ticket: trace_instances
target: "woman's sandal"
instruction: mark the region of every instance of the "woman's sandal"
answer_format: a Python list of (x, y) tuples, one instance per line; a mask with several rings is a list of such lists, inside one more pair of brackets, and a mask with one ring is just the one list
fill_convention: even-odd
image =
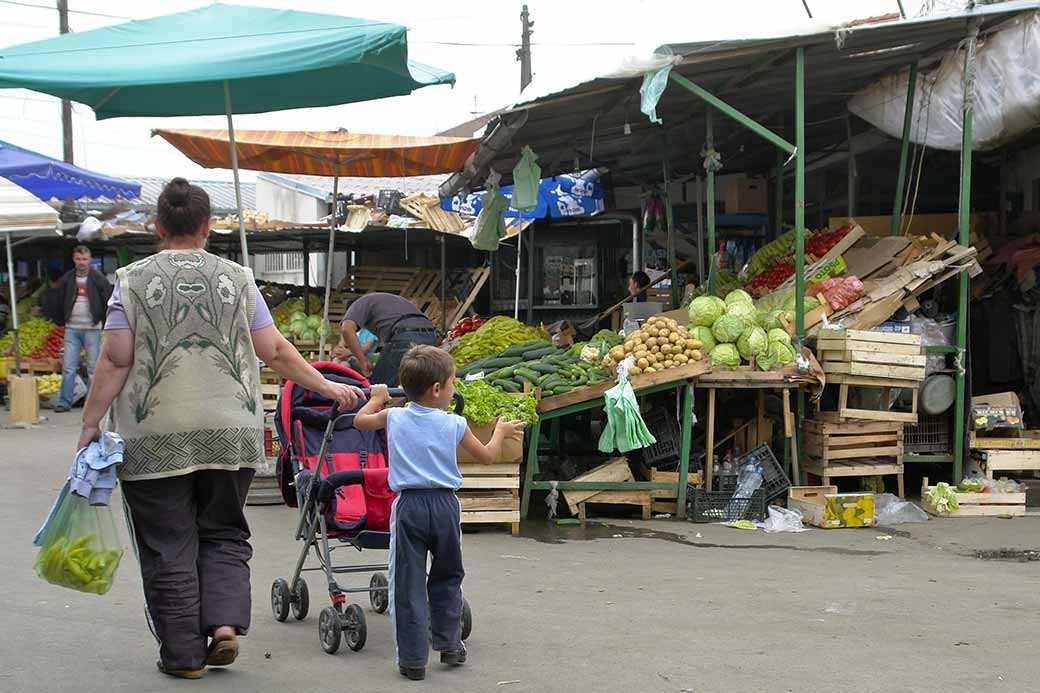
[(219, 639), (212, 640), (204, 664), (207, 666), (226, 666), (232, 664), (237, 657), (239, 650), (239, 644), (236, 638), (233, 636), (229, 638)]
[(171, 670), (166, 668), (161, 661), (157, 661), (156, 664), (159, 671), (164, 674), (174, 677), (185, 679), (200, 679), (204, 676), (206, 672), (205, 668), (202, 668), (194, 670)]

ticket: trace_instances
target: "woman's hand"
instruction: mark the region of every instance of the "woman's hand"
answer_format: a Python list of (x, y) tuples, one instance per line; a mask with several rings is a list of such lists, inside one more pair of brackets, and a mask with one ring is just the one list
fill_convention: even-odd
[(357, 387), (325, 380), (325, 385), (322, 389), (321, 394), (327, 398), (336, 401), (339, 405), (341, 411), (351, 411), (356, 408), (358, 401), (365, 398), (364, 392)]
[(77, 445), (77, 451), (87, 447), (90, 443), (99, 439), (101, 434), (100, 428), (96, 425), (92, 425), (85, 423), (82, 426), (80, 436)]

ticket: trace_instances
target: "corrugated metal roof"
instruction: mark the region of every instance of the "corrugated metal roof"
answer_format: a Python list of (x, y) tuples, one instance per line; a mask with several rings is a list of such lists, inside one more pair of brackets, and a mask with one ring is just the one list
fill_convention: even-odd
[[(430, 175), (401, 178), (367, 177), (339, 177), (339, 194), (368, 195), (377, 195), (382, 190), (396, 190), (406, 196), (417, 194), (437, 195), (438, 186), (448, 177), (444, 175)], [(325, 199), (330, 199), (333, 189), (333, 178), (329, 177), (287, 174), (280, 174), (263, 172), (258, 174), (258, 179), (266, 180), (311, 195), (318, 191), (324, 191)]]
[[(233, 181), (209, 181), (191, 180), (190, 182), (203, 188), (209, 194), (213, 215), (223, 215), (229, 213), (238, 213)], [(169, 178), (155, 177), (121, 176), (126, 180), (141, 184), (141, 194), (140, 198), (129, 201), (133, 209), (154, 209), (161, 193)], [(241, 187), (244, 209), (256, 209), (256, 187), (255, 183), (242, 182)]]

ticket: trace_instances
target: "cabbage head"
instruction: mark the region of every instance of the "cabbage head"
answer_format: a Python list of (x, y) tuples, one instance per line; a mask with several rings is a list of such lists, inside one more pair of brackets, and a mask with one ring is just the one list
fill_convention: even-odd
[(747, 322), (739, 316), (727, 313), (721, 316), (712, 327), (713, 335), (717, 343), (735, 343), (739, 338), (747, 326)]
[(701, 341), (703, 345), (701, 349), (701, 353), (709, 353), (716, 345), (716, 341), (710, 327), (700, 326), (696, 327), (691, 327), (689, 330), (692, 338)]
[(727, 293), (725, 300), (727, 307), (734, 305), (736, 303), (745, 303), (750, 305), (753, 307), (754, 303), (750, 294), (742, 289), (737, 289)]
[(755, 324), (757, 315), (754, 305), (738, 302), (728, 306), (726, 312), (728, 314), (735, 315), (741, 318), (750, 324)]
[(775, 360), (769, 356), (768, 350), (758, 354), (755, 358), (755, 362), (759, 370), (766, 371), (771, 370), (775, 364)]
[(723, 299), (717, 296), (711, 296), (709, 297), (715, 304), (719, 310), (719, 314), (725, 313), (727, 308), (727, 304)]
[(768, 350), (768, 354), (777, 364), (786, 365), (795, 362), (795, 353), (792, 346), (779, 341), (774, 341), (769, 344)]
[(766, 316), (761, 326), (768, 331), (774, 329), (783, 329), (783, 327), (780, 318), (785, 312), (781, 309), (776, 309), (770, 311)]
[(791, 343), (791, 338), (789, 333), (783, 329), (774, 329), (769, 330), (767, 334), (767, 338), (770, 343), (778, 341), (790, 345)]
[(720, 308), (713, 297), (702, 296), (694, 299), (691, 303), (688, 311), (690, 320), (692, 325), (707, 327), (711, 327), (718, 318), (723, 314), (725, 307)]
[(737, 342), (738, 351), (742, 359), (750, 362), (755, 356), (767, 350), (769, 344), (766, 332), (761, 328), (756, 325), (750, 325), (742, 334)]
[(738, 350), (733, 344), (727, 343), (723, 343), (716, 346), (710, 353), (712, 364), (714, 366), (722, 366), (738, 367), (740, 364), (740, 356)]
[[(816, 308), (820, 306), (820, 301), (817, 297), (811, 296), (804, 296), (804, 307), (805, 313), (808, 313)], [(782, 307), (786, 311), (795, 312), (796, 308), (796, 296), (792, 293), (784, 302)]]

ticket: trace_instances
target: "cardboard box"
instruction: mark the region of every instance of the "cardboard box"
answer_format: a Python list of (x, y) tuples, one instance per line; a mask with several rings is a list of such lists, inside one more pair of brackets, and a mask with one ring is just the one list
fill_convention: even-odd
[(768, 188), (767, 181), (763, 178), (754, 178), (741, 175), (732, 175), (730, 176), (720, 176), (717, 182), (717, 197), (721, 197), (724, 203), (725, 212), (729, 214), (768, 213)]
[(972, 397), (972, 428), (979, 430), (998, 428), (1010, 428), (1023, 429), (1021, 404), (1015, 392), (1003, 392)]
[[(500, 457), (494, 461), (498, 463), (517, 462), (523, 458), (523, 441), (511, 440), (506, 440), (503, 444)], [(485, 444), (491, 440), (494, 430), (494, 424), (482, 426), (477, 426), (468, 421), (469, 428), (478, 439)], [(466, 453), (460, 445), (457, 449), (457, 464), (480, 464), (478, 460)]]
[(822, 486), (812, 487), (803, 486), (789, 488), (788, 508), (801, 510), (804, 523), (826, 529), (839, 528), (874, 527), (874, 495), (870, 493), (839, 493), (836, 486)]

